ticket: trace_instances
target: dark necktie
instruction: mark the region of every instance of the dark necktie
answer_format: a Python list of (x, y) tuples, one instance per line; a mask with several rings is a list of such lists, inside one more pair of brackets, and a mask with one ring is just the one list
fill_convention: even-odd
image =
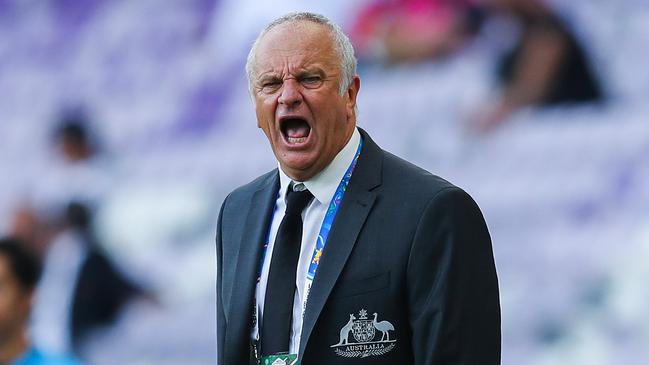
[(275, 240), (269, 272), (266, 290), (260, 340), (261, 344), (261, 351), (264, 356), (288, 352), (289, 346), (294, 298), (296, 287), (296, 273), (300, 252), (303, 223), (301, 213), (311, 200), (313, 196), (308, 190), (294, 191), (290, 186), (286, 197), (287, 203), (285, 214), (282, 220)]

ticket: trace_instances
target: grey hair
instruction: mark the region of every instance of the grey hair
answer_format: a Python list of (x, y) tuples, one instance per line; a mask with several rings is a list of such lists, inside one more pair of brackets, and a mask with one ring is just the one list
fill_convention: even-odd
[(324, 16), (319, 14), (308, 12), (292, 12), (274, 20), (265, 27), (260, 33), (254, 42), (248, 55), (245, 67), (249, 84), (249, 89), (252, 95), (253, 66), (256, 56), (256, 52), (262, 38), (272, 29), (281, 24), (303, 21), (307, 21), (322, 25), (328, 28), (331, 33), (335, 47), (339, 54), (341, 65), (342, 76), (340, 82), (339, 91), (342, 96), (350, 86), (356, 74), (357, 60), (354, 53), (354, 49), (349, 39), (339, 26)]

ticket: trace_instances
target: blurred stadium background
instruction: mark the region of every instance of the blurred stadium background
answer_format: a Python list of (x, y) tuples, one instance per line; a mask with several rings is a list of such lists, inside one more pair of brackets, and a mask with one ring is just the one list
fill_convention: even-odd
[[(214, 230), (220, 202), (230, 190), (275, 166), (273, 155), (256, 123), (243, 68), (249, 46), (266, 22), (289, 11), (308, 10), (322, 13), (349, 29), (369, 1), (340, 1), (171, 0), (0, 0), (0, 234), (11, 232), (16, 208), (28, 203), (45, 215), (60, 208), (64, 200), (79, 196), (94, 200), (94, 226), (100, 241), (122, 272), (154, 293), (157, 302), (136, 301), (129, 304), (112, 326), (96, 332), (83, 346), (82, 357), (89, 364), (209, 364), (215, 362), (215, 305)], [(391, 65), (363, 63), (359, 70), (362, 80), (359, 123), (383, 147), (465, 188), (482, 208), (491, 231), (501, 287), (503, 319), (503, 365), (598, 364), (649, 364), (649, 83), (649, 3), (641, 0), (552, 0), (548, 5), (568, 24), (585, 49), (606, 93), (606, 103), (521, 109), (489, 134), (468, 131), (465, 121), (493, 95), (496, 55), (511, 36), (506, 25), (486, 25), (466, 47), (441, 60)], [(81, 167), (65, 163), (53, 144), (53, 132), (65, 114), (83, 115), (101, 154)]]

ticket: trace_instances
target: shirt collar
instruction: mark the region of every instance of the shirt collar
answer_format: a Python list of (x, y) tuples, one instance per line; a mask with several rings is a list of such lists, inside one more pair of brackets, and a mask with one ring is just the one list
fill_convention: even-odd
[[(328, 204), (333, 196), (349, 166), (352, 162), (356, 154), (361, 136), (357, 129), (355, 128), (351, 138), (343, 148), (326, 168), (307, 181), (302, 182), (306, 187), (321, 204)], [(279, 166), (280, 186), (280, 193), (285, 197), (288, 187), (292, 181), (283, 171)]]

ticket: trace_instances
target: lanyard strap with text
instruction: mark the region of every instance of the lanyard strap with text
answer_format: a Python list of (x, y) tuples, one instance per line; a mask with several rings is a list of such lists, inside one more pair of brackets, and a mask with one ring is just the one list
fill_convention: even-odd
[[(307, 283), (312, 282), (318, 267), (322, 253), (326, 244), (333, 222), (343, 198), (352, 175), (357, 163), (363, 143), (362, 137), (355, 155), (355, 156), (342, 179), (335, 193), (330, 202), (317, 238), (316, 241), (316, 246), (313, 253), (307, 273)], [(308, 291), (305, 291), (305, 303), (308, 296)], [(308, 287), (310, 290), (310, 283)]]

